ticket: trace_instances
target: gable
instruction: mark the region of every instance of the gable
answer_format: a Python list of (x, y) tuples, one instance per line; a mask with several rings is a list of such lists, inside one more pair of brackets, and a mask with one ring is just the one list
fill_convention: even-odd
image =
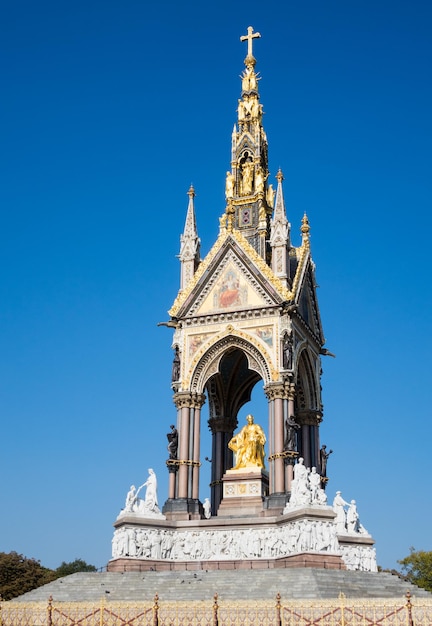
[(216, 314), (231, 311), (240, 311), (272, 306), (279, 304), (286, 299), (282, 284), (278, 290), (280, 282), (271, 270), (255, 252), (245, 239), (239, 243), (236, 239), (228, 235), (216, 250), (212, 250), (202, 263), (196, 274), (188, 292), (179, 295), (169, 314), (179, 317), (186, 317)]
[(198, 297), (194, 307), (188, 313), (198, 315), (243, 309), (247, 309), (275, 305), (275, 300), (260, 284), (255, 277), (231, 249), (221, 261), (210, 278), (206, 287)]

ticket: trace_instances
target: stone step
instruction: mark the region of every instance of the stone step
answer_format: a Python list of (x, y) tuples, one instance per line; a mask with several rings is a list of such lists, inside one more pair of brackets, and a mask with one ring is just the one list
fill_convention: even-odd
[(99, 602), (102, 596), (111, 601), (152, 601), (157, 592), (161, 601), (186, 601), (211, 600), (217, 592), (220, 600), (254, 600), (263, 599), (274, 600), (277, 593), (281, 594), (282, 600), (295, 599), (316, 599), (337, 598), (341, 592), (348, 598), (401, 598), (408, 590), (415, 597), (431, 597), (431, 594), (388, 573), (378, 573), (307, 568), (223, 571), (173, 572), (126, 572), (78, 573), (59, 579), (21, 596), (15, 600), (22, 601), (37, 601), (46, 602), (50, 595), (57, 601), (86, 601)]

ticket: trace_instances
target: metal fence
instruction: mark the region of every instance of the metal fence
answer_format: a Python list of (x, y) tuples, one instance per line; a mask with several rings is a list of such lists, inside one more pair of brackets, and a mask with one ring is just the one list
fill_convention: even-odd
[(56, 602), (50, 597), (47, 603), (34, 602), (30, 603), (9, 601), (0, 603), (0, 626), (432, 626), (432, 598), (413, 599), (408, 592), (404, 598), (387, 600), (354, 600), (345, 598), (341, 593), (339, 599), (283, 602), (279, 593), (274, 601), (253, 601), (221, 602), (216, 594), (212, 601), (198, 601), (190, 602), (180, 601), (160, 602), (157, 594), (152, 602), (112, 602), (103, 598), (99, 603), (81, 602)]

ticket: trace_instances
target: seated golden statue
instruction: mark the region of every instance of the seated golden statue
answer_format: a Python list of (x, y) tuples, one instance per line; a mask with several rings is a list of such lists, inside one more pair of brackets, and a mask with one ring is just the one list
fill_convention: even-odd
[(263, 429), (258, 425), (254, 423), (254, 419), (252, 415), (246, 416), (247, 425), (243, 427), (241, 431), (229, 441), (228, 446), (236, 455), (236, 462), (233, 469), (237, 469), (249, 467), (255, 467), (264, 468), (264, 456), (265, 458), (264, 446), (266, 439)]

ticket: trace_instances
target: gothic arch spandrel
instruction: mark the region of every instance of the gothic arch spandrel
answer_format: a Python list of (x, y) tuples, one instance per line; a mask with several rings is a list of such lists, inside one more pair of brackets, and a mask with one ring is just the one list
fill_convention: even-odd
[(262, 379), (265, 385), (277, 379), (278, 374), (271, 361), (270, 355), (265, 348), (251, 337), (242, 336), (243, 333), (236, 333), (228, 331), (225, 335), (217, 340), (208, 348), (197, 354), (187, 382), (189, 382), (189, 388), (192, 392), (203, 393), (207, 381), (220, 370), (220, 364), (224, 356), (230, 351), (234, 349), (240, 350), (246, 357), (249, 369), (257, 373), (258, 377)]

